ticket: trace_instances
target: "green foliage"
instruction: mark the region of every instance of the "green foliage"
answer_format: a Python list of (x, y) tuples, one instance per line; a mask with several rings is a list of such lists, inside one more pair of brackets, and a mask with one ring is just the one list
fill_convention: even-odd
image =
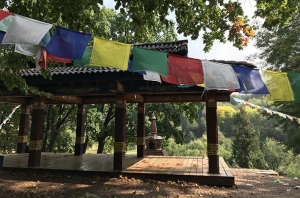
[(286, 172), (288, 176), (295, 176), (300, 177), (300, 156), (299, 154), (295, 156), (294, 156), (293, 160), (291, 160), (287, 167), (283, 167), (281, 166), (280, 165), (279, 170), (282, 170)]
[(263, 168), (264, 166), (264, 160), (263, 155), (260, 149), (259, 136), (259, 131), (254, 130), (253, 124), (251, 124), (249, 119), (244, 108), (240, 108), (239, 111), (240, 110), (235, 119), (233, 147), (233, 157), (235, 161), (240, 167), (247, 168)]
[[(0, 152), (3, 153), (11, 153), (16, 150), (17, 143), (18, 139), (18, 133), (19, 125), (20, 111), (18, 108), (13, 115), (12, 118), (7, 121), (2, 127), (0, 131)], [(15, 106), (16, 105), (12, 105), (0, 103), (0, 123), (2, 123), (5, 118), (12, 112), (12, 110)]]
[(53, 148), (53, 152), (56, 153), (73, 153), (74, 151), (75, 140), (74, 136), (73, 136), (69, 133), (71, 132), (65, 131), (64, 132), (59, 134), (56, 140)]
[[(201, 107), (200, 104), (194, 103), (158, 103), (154, 104), (155, 103), (146, 106), (146, 114), (150, 117), (154, 111), (154, 114), (155, 112), (157, 118), (156, 122), (159, 134), (167, 139), (171, 137), (173, 137), (176, 142), (179, 143), (183, 143), (184, 139), (184, 135), (183, 131), (178, 128), (181, 124), (181, 115), (185, 115), (188, 120), (193, 123), (197, 118), (198, 114), (198, 108)], [(146, 127), (146, 131), (148, 134), (149, 130), (149, 127)]]
[[(300, 14), (296, 11), (299, 6), (299, 1), (276, 1), (273, 5), (269, 5), (269, 7), (265, 7), (266, 14), (272, 13), (272, 15), (281, 15), (277, 18), (271, 18), (274, 20), (281, 20), (281, 18), (289, 19), (290, 15), (285, 15), (286, 13), (295, 12), (285, 26), (278, 25), (271, 29), (261, 29), (258, 34), (256, 40), (256, 46), (260, 52), (259, 54), (255, 54), (253, 58), (264, 60), (263, 66), (267, 66), (264, 68), (287, 72), (285, 71), (299, 72), (300, 70), (299, 64), (300, 64), (299, 48), (300, 42), (299, 38), (300, 30)], [(281, 117), (272, 115), (272, 116), (265, 115), (274, 123), (271, 129), (278, 129), (283, 132), (280, 138), (275, 138), (285, 143), (287, 147), (297, 153), (300, 153), (300, 146), (299, 124), (296, 122), (291, 122), (287, 121)], [(300, 116), (300, 107), (297, 103), (291, 102), (274, 102), (273, 104), (269, 104), (271, 109), (290, 115), (298, 117)], [(289, 7), (286, 10), (285, 4)]]
[(270, 29), (275, 26), (284, 26), (288, 25), (290, 21), (295, 14), (299, 13), (299, 9), (300, 3), (298, 0), (280, 1), (282, 0), (256, 0), (256, 6), (257, 10), (255, 11), (255, 15), (260, 17), (265, 18), (264, 25), (264, 27)]
[[(121, 12), (127, 12), (134, 23), (136, 29), (138, 34), (143, 34), (143, 30), (142, 28), (144, 24), (150, 28), (155, 29), (155, 22), (158, 17), (160, 21), (167, 25), (173, 24), (166, 18), (169, 15), (170, 11), (175, 13), (177, 25), (177, 32), (181, 33), (185, 36), (191, 36), (192, 39), (198, 39), (200, 31), (204, 31), (203, 38), (205, 46), (204, 49), (206, 52), (210, 50), (215, 40), (218, 40), (223, 43), (227, 40), (231, 41), (237, 47), (241, 49), (243, 48), (243, 41), (244, 37), (250, 37), (246, 32), (246, 34), (242, 31), (244, 27), (248, 26), (247, 23), (247, 18), (244, 14), (240, 2), (232, 1), (227, 2), (223, 1), (193, 0), (187, 0), (183, 1), (179, 0), (149, 1), (140, 0), (132, 1), (116, 0), (116, 9), (120, 9)], [(244, 23), (236, 25), (238, 19), (242, 20)], [(227, 31), (230, 31), (227, 37), (226, 33)]]
[(166, 146), (166, 149), (167, 151), (170, 156), (206, 156), (207, 149), (205, 148), (207, 147), (206, 138), (203, 138), (192, 141), (190, 143), (181, 145), (182, 144), (178, 144), (174, 141), (175, 140), (171, 138), (167, 140), (169, 141), (167, 148)]
[(293, 151), (287, 149), (287, 148), (284, 144), (277, 141), (271, 138), (267, 138), (264, 144), (263, 145), (262, 150), (264, 154), (265, 160), (271, 170), (272, 169), (278, 171), (282, 171), (286, 173), (290, 176), (300, 176), (300, 155), (294, 155)]
[(232, 139), (228, 138), (225, 137), (222, 132), (219, 132), (219, 156), (223, 157), (227, 164), (231, 165), (233, 164), (232, 153)]
[[(186, 144), (177, 144), (172, 138), (168, 139), (168, 145), (165, 147), (167, 151), (170, 156), (206, 156), (207, 154), (207, 137), (208, 136), (204, 135), (202, 137), (192, 141)], [(232, 143), (231, 139), (227, 138), (220, 133), (219, 138), (219, 155), (224, 158), (227, 162), (227, 163), (231, 164), (232, 160), (232, 155), (231, 157), (232, 149)]]
[(114, 145), (114, 138), (112, 136), (108, 136), (107, 138), (106, 136), (105, 143), (103, 151), (104, 154), (108, 154), (113, 153)]
[(264, 154), (266, 163), (268, 164), (269, 168), (275, 170), (279, 170), (279, 167), (287, 167), (290, 161), (292, 160), (293, 156), (293, 152), (289, 151), (288, 150), (285, 145), (271, 138), (267, 138), (264, 144), (263, 145), (262, 150)]
[(226, 137), (233, 137), (233, 131), (234, 119), (236, 114), (236, 110), (233, 107), (229, 106), (218, 106), (217, 111), (218, 127), (219, 125), (220, 129)]

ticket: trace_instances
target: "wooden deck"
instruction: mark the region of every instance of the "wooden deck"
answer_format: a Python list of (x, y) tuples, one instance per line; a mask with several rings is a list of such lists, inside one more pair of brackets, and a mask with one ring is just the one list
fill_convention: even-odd
[(145, 179), (154, 179), (164, 181), (170, 180), (171, 181), (179, 181), (195, 182), (203, 185), (232, 186), (234, 185), (234, 177), (224, 160), (220, 157), (220, 174), (208, 174), (208, 158), (196, 157), (154, 156), (148, 156), (144, 158), (136, 158), (136, 155), (126, 155), (125, 160), (125, 169), (122, 171), (116, 171), (112, 170), (113, 164), (113, 155), (103, 154), (87, 154), (80, 156), (75, 156), (72, 154), (64, 154), (42, 153), (41, 165), (39, 167), (31, 168), (27, 167), (28, 154), (8, 154), (4, 155), (4, 161), (3, 168), (4, 170), (35, 171), (51, 171), (55, 172), (58, 171), (64, 173), (70, 174), (93, 175), (97, 174), (101, 176), (109, 176), (116, 177), (122, 174), (124, 176)]

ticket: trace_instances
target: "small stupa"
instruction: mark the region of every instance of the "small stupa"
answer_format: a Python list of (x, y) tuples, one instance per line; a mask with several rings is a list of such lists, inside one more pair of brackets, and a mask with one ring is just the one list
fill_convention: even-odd
[(151, 123), (150, 128), (150, 134), (147, 138), (146, 136), (145, 142), (146, 144), (145, 155), (167, 155), (165, 150), (162, 149), (162, 142), (163, 138), (157, 134), (156, 117), (154, 113), (153, 113), (150, 119)]

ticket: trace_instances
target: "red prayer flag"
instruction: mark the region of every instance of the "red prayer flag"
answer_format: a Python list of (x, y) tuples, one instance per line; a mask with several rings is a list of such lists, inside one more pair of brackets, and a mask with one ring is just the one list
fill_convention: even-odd
[(7, 17), (8, 16), (14, 14), (12, 13), (4, 10), (0, 10), (0, 20), (1, 20)]
[(39, 60), (38, 64), (39, 64), (41, 68), (46, 69), (47, 67), (47, 61), (53, 61), (67, 63), (72, 63), (72, 59), (65, 58), (61, 58), (54, 56), (49, 53), (43, 48), (42, 49), (42, 53)]
[(166, 77), (161, 76), (162, 80), (169, 83), (176, 84), (203, 84), (204, 82), (202, 65), (200, 60), (198, 59), (189, 58), (181, 56), (170, 54), (168, 56), (168, 76)]

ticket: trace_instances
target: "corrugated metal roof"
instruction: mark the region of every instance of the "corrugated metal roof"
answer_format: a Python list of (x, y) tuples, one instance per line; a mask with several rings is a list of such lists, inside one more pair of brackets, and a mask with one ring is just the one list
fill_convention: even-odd
[[(99, 69), (96, 69), (84, 67), (58, 67), (54, 68), (50, 68), (49, 70), (51, 75), (56, 75), (73, 74), (92, 73), (97, 73), (114, 72), (127, 72), (122, 70), (106, 67), (99, 67)], [(23, 76), (37, 76), (41, 74), (41, 71), (39, 70), (34, 69), (31, 69), (27, 70), (21, 70)]]
[(175, 54), (185, 56), (187, 56), (188, 52), (188, 40), (178, 40), (180, 41), (166, 42), (148, 43), (143, 43), (133, 44), (133, 46), (141, 47), (147, 49), (163, 51), (167, 53)]
[[(164, 52), (185, 56), (187, 56), (188, 50), (188, 40), (180, 40), (178, 41), (168, 42), (146, 43), (134, 44), (132, 45), (148, 49), (164, 51)], [(49, 68), (51, 75), (57, 75), (72, 74), (93, 73), (115, 72), (128, 72), (112, 68), (106, 67), (99, 67), (99, 69), (95, 69), (86, 67), (77, 67), (70, 66), (66, 67), (63, 67)], [(33, 69), (23, 70), (21, 70), (23, 76), (37, 76), (41, 74), (41, 71), (37, 70), (34, 67)]]

